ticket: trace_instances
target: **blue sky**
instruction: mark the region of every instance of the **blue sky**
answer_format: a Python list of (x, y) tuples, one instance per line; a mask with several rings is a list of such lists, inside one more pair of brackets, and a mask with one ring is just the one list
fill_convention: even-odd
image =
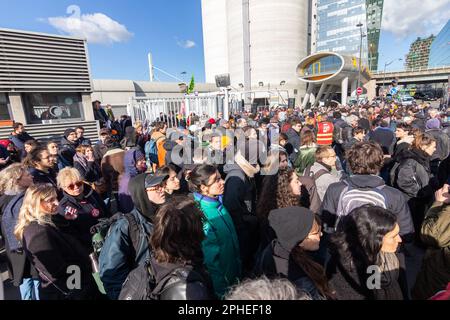
[[(147, 80), (149, 76), (147, 57), (147, 52), (152, 52), (154, 65), (184, 80), (188, 80), (193, 73), (197, 82), (204, 82), (204, 64), (200, 0), (147, 0), (143, 1), (133, 0), (20, 0), (0, 0), (0, 27), (40, 32), (65, 34), (81, 32), (88, 37), (90, 62), (93, 79), (120, 79)], [(403, 68), (404, 59), (411, 43), (419, 36), (425, 37), (432, 33), (436, 34), (450, 17), (450, 0), (385, 0), (383, 28), (381, 36), (379, 69), (383, 69), (385, 62), (396, 60), (386, 70), (398, 70)], [(160, 81), (176, 81), (157, 71), (156, 75)], [(74, 28), (75, 18), (82, 23), (80, 28)], [(72, 10), (71, 5), (76, 5), (80, 11)], [(180, 75), (183, 71), (187, 72), (187, 76)]]

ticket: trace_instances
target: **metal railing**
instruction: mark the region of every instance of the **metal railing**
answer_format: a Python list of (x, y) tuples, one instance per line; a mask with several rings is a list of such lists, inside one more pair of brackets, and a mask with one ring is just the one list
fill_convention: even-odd
[[(397, 71), (386, 71), (386, 76), (387, 75), (389, 74), (402, 73), (419, 72), (424, 71), (436, 71), (450, 69), (450, 65), (446, 65), (448, 66), (432, 67), (430, 68), (426, 67), (422, 67), (418, 68), (401, 70)], [(384, 75), (385, 73), (384, 71), (380, 71), (376, 72), (373, 72), (373, 75)]]

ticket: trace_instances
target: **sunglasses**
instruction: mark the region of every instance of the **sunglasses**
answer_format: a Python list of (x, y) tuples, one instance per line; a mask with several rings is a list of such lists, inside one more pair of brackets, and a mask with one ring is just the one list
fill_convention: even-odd
[(68, 189), (73, 190), (76, 188), (81, 188), (83, 186), (83, 182), (79, 181), (78, 182), (71, 184), (67, 186)]

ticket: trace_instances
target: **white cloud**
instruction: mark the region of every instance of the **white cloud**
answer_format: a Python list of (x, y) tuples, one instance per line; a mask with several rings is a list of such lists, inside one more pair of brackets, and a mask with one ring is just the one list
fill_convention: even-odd
[(78, 17), (74, 16), (68, 17), (49, 17), (47, 20), (51, 25), (61, 32), (77, 37), (86, 38), (88, 42), (92, 43), (107, 44), (111, 44), (115, 42), (122, 42), (126, 41), (132, 37), (133, 33), (129, 32), (126, 27), (102, 13), (95, 13), (93, 14), (83, 14)]
[(435, 36), (450, 18), (450, 0), (385, 0), (384, 3), (382, 29), (390, 32), (401, 39), (409, 36), (429, 36), (432, 32)]
[(177, 45), (185, 49), (189, 49), (195, 47), (196, 45), (196, 43), (194, 41), (190, 40), (180, 40), (182, 41), (177, 41)]

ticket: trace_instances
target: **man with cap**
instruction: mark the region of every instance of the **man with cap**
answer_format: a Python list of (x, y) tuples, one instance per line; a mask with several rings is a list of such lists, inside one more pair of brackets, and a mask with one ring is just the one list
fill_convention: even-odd
[(113, 300), (117, 300), (119, 296), (123, 283), (131, 271), (146, 261), (150, 255), (149, 239), (153, 231), (153, 219), (158, 209), (166, 200), (163, 182), (167, 180), (170, 175), (157, 175), (144, 173), (136, 176), (129, 181), (129, 191), (135, 207), (129, 214), (122, 215), (111, 225), (108, 236), (106, 238), (99, 257), (99, 274), (108, 297)]
[(61, 147), (59, 151), (60, 158), (62, 163), (63, 167), (69, 167), (67, 166), (73, 167), (74, 162), (73, 161), (73, 157), (74, 157), (76, 153), (76, 149), (78, 146), (78, 139), (75, 128), (69, 128), (64, 131), (64, 135), (61, 140)]

